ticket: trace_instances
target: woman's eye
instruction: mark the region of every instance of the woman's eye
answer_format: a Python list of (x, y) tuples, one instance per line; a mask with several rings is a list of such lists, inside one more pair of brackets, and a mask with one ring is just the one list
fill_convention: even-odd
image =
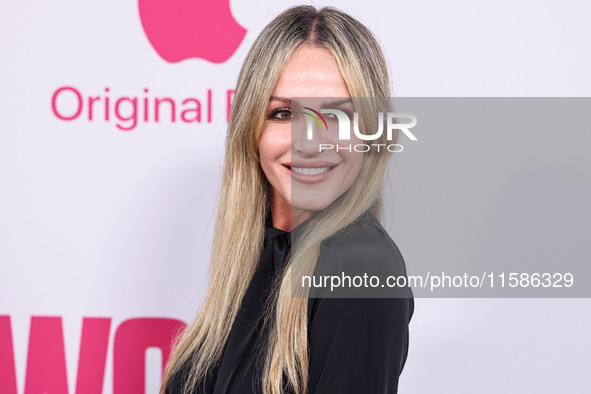
[[(327, 119), (334, 120), (338, 120), (338, 116), (335, 113), (329, 112), (323, 114), (324, 118)], [(339, 110), (343, 112), (351, 119), (352, 119), (352, 114), (350, 110), (344, 109), (339, 108)]]
[(348, 117), (352, 120), (353, 117), (353, 113), (350, 111), (346, 109), (341, 109), (342, 111), (346, 113)]
[(287, 121), (292, 119), (293, 118), (293, 114), (291, 110), (286, 108), (282, 108), (284, 109), (279, 109), (272, 112), (269, 117), (270, 119), (274, 119), (282, 121)]

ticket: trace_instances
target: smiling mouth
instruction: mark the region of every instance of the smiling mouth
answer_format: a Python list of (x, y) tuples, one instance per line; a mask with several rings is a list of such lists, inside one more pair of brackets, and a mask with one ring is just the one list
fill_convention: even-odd
[(289, 171), (289, 175), (294, 182), (311, 185), (323, 183), (325, 181), (331, 176), (333, 170), (342, 163), (334, 163), (327, 161), (317, 161), (311, 162), (301, 161), (292, 163), (292, 162), (281, 163)]
[(290, 170), (296, 173), (298, 173), (306, 175), (315, 175), (327, 172), (331, 170), (336, 167), (336, 165), (334, 166), (321, 167), (315, 168), (299, 167), (291, 166), (287, 166)]

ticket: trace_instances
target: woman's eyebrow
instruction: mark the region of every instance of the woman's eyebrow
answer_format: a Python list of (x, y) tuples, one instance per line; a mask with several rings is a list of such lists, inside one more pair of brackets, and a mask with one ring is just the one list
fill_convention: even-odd
[(280, 101), (289, 104), (291, 103), (291, 99), (290, 98), (274, 96), (271, 96), (269, 101)]
[(341, 99), (324, 103), (323, 107), (334, 107), (338, 106), (342, 104), (346, 104), (350, 103), (353, 104), (353, 102), (351, 98), (345, 98)]
[[(339, 99), (324, 102), (322, 106), (328, 107), (329, 106), (336, 106), (341, 104), (352, 103), (353, 103), (353, 101), (350, 97), (347, 97)], [(287, 97), (273, 96), (271, 96), (269, 101), (279, 101), (287, 103), (291, 103), (292, 99)], [(315, 99), (317, 98), (312, 98)]]

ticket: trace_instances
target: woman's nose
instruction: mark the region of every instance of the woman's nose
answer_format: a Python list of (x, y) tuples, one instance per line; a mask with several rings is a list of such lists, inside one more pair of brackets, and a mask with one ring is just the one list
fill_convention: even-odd
[(292, 150), (300, 155), (309, 156), (315, 156), (321, 152), (320, 147), (322, 140), (322, 136), (321, 134), (323, 131), (319, 125), (312, 118), (306, 117), (291, 123), (291, 138)]

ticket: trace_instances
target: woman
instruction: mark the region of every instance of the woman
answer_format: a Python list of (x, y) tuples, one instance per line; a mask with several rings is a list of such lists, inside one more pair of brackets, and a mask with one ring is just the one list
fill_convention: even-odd
[[(356, 152), (328, 150), (319, 152), (318, 143), (330, 141), (335, 136), (315, 126), (310, 140), (303, 126), (302, 104), (296, 104), (292, 97), (352, 98), (349, 103), (340, 103), (342, 111), (355, 111), (355, 97), (390, 97), (389, 79), (384, 57), (373, 35), (360, 23), (343, 12), (329, 7), (318, 10), (310, 6), (299, 6), (287, 10), (274, 19), (259, 35), (248, 54), (239, 76), (229, 124), (225, 160), (210, 262), (210, 286), (201, 312), (176, 345), (165, 371), (161, 392), (172, 393), (396, 393), (399, 376), (406, 359), (408, 340), (408, 324), (413, 312), (412, 298), (308, 298), (311, 288), (297, 285), (302, 275), (337, 272), (344, 267), (352, 270), (382, 268), (394, 273), (405, 274), (402, 256), (377, 219), (381, 212), (381, 189), (389, 154), (382, 151)], [(334, 130), (334, 118), (326, 117), (328, 130)], [(373, 110), (379, 109), (379, 100), (370, 102)], [(366, 117), (361, 122), (369, 128), (371, 120)], [(384, 136), (374, 143), (385, 142)]]

